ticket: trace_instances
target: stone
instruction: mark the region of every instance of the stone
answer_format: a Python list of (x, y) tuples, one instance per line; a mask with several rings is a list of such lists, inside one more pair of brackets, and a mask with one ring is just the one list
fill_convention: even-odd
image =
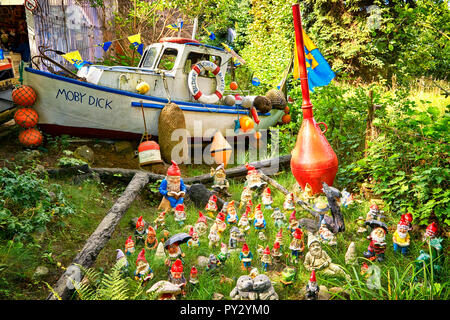
[(318, 300), (329, 300), (331, 296), (327, 287), (322, 285), (319, 285), (320, 290), (318, 296)]
[[(189, 188), (187, 189), (187, 193), (186, 193), (189, 198), (199, 210), (204, 210), (205, 207), (209, 200), (209, 199), (213, 193), (209, 190), (207, 189), (205, 185), (201, 184), (194, 184)], [(217, 206), (218, 208), (222, 208), (224, 201), (220, 198), (218, 196), (217, 201)]]
[(356, 247), (355, 242), (351, 242), (349, 246), (345, 255), (345, 263), (348, 264), (355, 264), (356, 262), (357, 255), (356, 251)]
[(94, 172), (88, 172), (90, 173), (79, 174), (81, 175), (74, 176), (72, 180), (73, 184), (78, 185), (83, 183), (84, 181), (89, 180), (93, 180), (99, 183), (101, 182), (101, 180), (98, 174)]
[(94, 155), (95, 155), (93, 150), (87, 146), (85, 145), (83, 145), (79, 147), (74, 151), (73, 156), (78, 159), (82, 160), (86, 162), (90, 165), (92, 165), (94, 162)]
[(216, 293), (213, 294), (212, 300), (222, 300), (224, 299), (224, 295), (216, 292)]
[(121, 154), (125, 154), (134, 153), (134, 148), (131, 142), (127, 141), (118, 141), (114, 143), (114, 148), (115, 152)]
[(345, 300), (349, 300), (350, 299), (350, 295), (349, 292), (344, 289), (340, 287), (333, 287), (328, 290), (331, 295), (338, 295), (333, 298)]
[(197, 265), (202, 268), (206, 267), (208, 266), (209, 258), (208, 258), (204, 256), (198, 256), (197, 261)]
[(35, 271), (33, 277), (43, 277), (47, 275), (48, 275), (49, 271), (49, 269), (47, 267), (43, 266), (38, 266)]
[(27, 151), (22, 151), (18, 152), (15, 156), (15, 159), (18, 161), (28, 162), (36, 159), (40, 157), (41, 155), (40, 151), (38, 150), (25, 150)]
[(156, 283), (149, 289), (145, 292), (149, 295), (155, 295), (157, 299), (162, 299), (163, 295), (167, 297), (166, 299), (175, 299), (175, 296), (179, 295), (182, 291), (181, 287), (170, 282), (165, 280), (161, 280)]

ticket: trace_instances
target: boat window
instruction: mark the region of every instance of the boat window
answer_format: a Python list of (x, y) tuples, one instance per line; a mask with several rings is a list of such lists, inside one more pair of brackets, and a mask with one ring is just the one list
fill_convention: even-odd
[(168, 70), (169, 71), (173, 69), (178, 52), (176, 49), (170, 48), (166, 48), (164, 51), (163, 55), (162, 55), (158, 65), (158, 69), (164, 70)]
[[(189, 73), (193, 65), (194, 65), (200, 61), (206, 60), (209, 61), (214, 62), (217, 66), (221, 67), (221, 57), (208, 54), (207, 54), (195, 52), (190, 52), (187, 57), (185, 65), (184, 70), (185, 73)], [(209, 77), (216, 77), (210, 72), (201, 71), (200, 76)]]
[(153, 67), (154, 62), (156, 57), (157, 52), (157, 48), (153, 47), (152, 47), (146, 51), (145, 59), (142, 66), (144, 68), (149, 68)]

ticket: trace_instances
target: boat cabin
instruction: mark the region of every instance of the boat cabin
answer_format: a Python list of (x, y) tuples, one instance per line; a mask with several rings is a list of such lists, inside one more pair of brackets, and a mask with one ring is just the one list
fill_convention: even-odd
[[(231, 58), (231, 54), (220, 48), (202, 44), (195, 40), (184, 39), (184, 43), (178, 43), (178, 38), (172, 41), (168, 40), (152, 44), (146, 48), (139, 63), (138, 67), (93, 65), (81, 67), (77, 76), (84, 77), (91, 83), (116, 89), (135, 92), (137, 84), (143, 81), (149, 84), (150, 89), (144, 95), (169, 99), (196, 102), (188, 88), (188, 75), (194, 65), (200, 61), (210, 61), (217, 65), (225, 75)], [(216, 77), (213, 73), (203, 69), (197, 78), (198, 86), (204, 94), (209, 95), (216, 91), (217, 84)]]

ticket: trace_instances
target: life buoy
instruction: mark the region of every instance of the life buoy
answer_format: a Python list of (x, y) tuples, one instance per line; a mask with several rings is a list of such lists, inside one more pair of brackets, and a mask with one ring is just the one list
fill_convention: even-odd
[[(199, 101), (200, 103), (211, 104), (217, 103), (222, 98), (225, 87), (225, 79), (224, 75), (220, 69), (215, 63), (208, 61), (204, 60), (197, 63), (193, 66), (188, 76), (188, 86), (191, 94), (193, 95), (194, 99)], [(198, 81), (198, 76), (204, 69), (211, 72), (215, 75), (217, 84), (216, 89), (214, 93), (210, 95), (206, 95), (201, 92), (198, 86), (197, 79)]]

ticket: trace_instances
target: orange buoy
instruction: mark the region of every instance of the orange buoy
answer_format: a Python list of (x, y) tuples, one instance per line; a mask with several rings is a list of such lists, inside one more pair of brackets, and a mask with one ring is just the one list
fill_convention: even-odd
[(213, 139), (210, 150), (211, 154), (217, 165), (223, 164), (225, 168), (231, 156), (232, 151), (232, 147), (224, 137), (220, 131), (217, 131), (214, 136)]
[(23, 85), (13, 90), (12, 95), (12, 99), (14, 103), (20, 106), (27, 107), (31, 106), (35, 103), (36, 99), (36, 95), (35, 91), (29, 86)]
[(254, 126), (254, 121), (248, 116), (242, 116), (239, 120), (240, 126), (243, 132), (246, 132), (252, 130)]
[(291, 119), (291, 116), (288, 114), (284, 114), (282, 118), (283, 125), (284, 124), (286, 124), (290, 123)]
[(230, 89), (233, 90), (237, 90), (238, 86), (238, 84), (237, 83), (233, 81), (233, 82), (230, 83)]
[(289, 114), (290, 110), (289, 106), (286, 106), (284, 109), (284, 113), (287, 114)]
[(37, 113), (34, 109), (30, 108), (22, 108), (18, 110), (17, 110), (14, 116), (15, 123), (24, 128), (29, 128), (33, 127), (37, 124), (39, 117)]
[(139, 160), (140, 165), (144, 165), (153, 163), (157, 163), (162, 162), (161, 157), (159, 144), (154, 141), (144, 141), (138, 146), (138, 150)]
[(19, 140), (21, 144), (27, 147), (36, 147), (42, 144), (43, 140), (43, 136), (41, 132), (35, 128), (30, 128), (23, 131), (19, 134)]

